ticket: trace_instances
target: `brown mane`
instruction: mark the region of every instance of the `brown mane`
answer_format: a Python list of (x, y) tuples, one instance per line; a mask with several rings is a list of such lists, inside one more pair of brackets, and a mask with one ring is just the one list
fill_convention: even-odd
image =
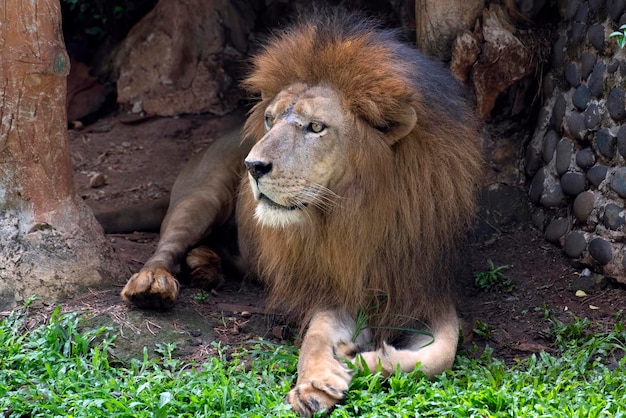
[[(312, 222), (280, 229), (262, 227), (253, 217), (255, 203), (246, 178), (242, 181), (238, 214), (242, 250), (251, 261), (251, 267), (268, 285), (270, 302), (291, 316), (306, 323), (313, 311), (327, 307), (341, 308), (354, 316), (361, 308), (368, 312), (370, 326), (404, 326), (438, 317), (449, 304), (451, 283), (446, 271), (447, 257), (470, 222), (475, 206), (475, 194), (482, 163), (475, 118), (456, 84), (446, 71), (424, 59), (417, 51), (402, 44), (393, 32), (378, 29), (375, 23), (353, 15), (328, 15), (303, 22), (276, 35), (254, 60), (252, 72), (243, 84), (252, 94), (260, 94), (261, 99), (251, 112), (245, 127), (246, 136), (259, 140), (264, 134), (264, 109), (281, 90), (296, 82), (331, 86), (341, 93), (346, 112), (355, 119), (358, 132), (344, 140), (352, 142), (347, 156), (348, 174), (333, 190), (340, 198), (332, 211), (313, 217)], [(417, 124), (409, 135), (392, 144), (385, 141), (381, 132), (393, 127), (406, 104), (411, 104), (417, 115)], [(379, 330), (378, 337), (389, 337)]]

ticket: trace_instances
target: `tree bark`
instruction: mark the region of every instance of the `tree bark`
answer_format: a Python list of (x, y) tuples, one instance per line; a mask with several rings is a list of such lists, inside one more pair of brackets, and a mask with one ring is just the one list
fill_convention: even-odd
[(76, 194), (73, 182), (67, 134), (65, 109), (66, 77), (69, 72), (69, 61), (62, 38), (59, 0), (0, 0), (0, 163), (0, 310), (10, 308), (35, 293), (48, 300), (54, 300), (76, 292), (85, 287), (100, 284), (105, 279), (126, 277), (129, 269), (115, 258), (112, 250), (90, 210)]

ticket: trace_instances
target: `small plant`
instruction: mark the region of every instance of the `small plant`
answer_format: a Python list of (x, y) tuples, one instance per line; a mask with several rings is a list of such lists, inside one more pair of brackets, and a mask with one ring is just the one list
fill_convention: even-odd
[(210, 296), (208, 292), (204, 291), (200, 291), (194, 296), (194, 300), (200, 303), (205, 303), (208, 301), (209, 297)]
[(492, 331), (493, 331), (490, 325), (486, 323), (476, 319), (475, 324), (474, 333), (485, 339), (491, 339), (492, 335)]
[(504, 265), (496, 267), (491, 259), (488, 259), (487, 262), (489, 266), (489, 270), (485, 272), (474, 273), (474, 279), (475, 285), (483, 291), (498, 290), (509, 292), (514, 288), (514, 283), (503, 274), (503, 270), (509, 269), (511, 265)]
[(616, 31), (609, 34), (609, 37), (616, 37), (616, 39), (617, 43), (620, 48), (624, 48), (626, 45), (626, 24), (620, 26), (620, 31)]

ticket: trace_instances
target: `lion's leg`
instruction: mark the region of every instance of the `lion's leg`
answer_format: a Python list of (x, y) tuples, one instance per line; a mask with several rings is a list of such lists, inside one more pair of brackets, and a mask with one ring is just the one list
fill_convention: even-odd
[(294, 410), (304, 416), (311, 416), (314, 412), (331, 407), (343, 398), (351, 380), (353, 372), (346, 364), (346, 360), (351, 360), (356, 352), (357, 343), (365, 342), (369, 335), (366, 331), (359, 334), (359, 341), (353, 344), (352, 339), (355, 327), (354, 321), (350, 318), (333, 311), (323, 311), (316, 314), (311, 321), (302, 343), (298, 364), (298, 377), (295, 387), (288, 393), (287, 402), (292, 405)]
[(380, 365), (384, 374), (393, 374), (399, 366), (401, 372), (410, 372), (414, 370), (417, 364), (421, 364), (420, 368), (429, 378), (437, 375), (452, 367), (456, 353), (459, 334), (459, 322), (455, 307), (450, 306), (446, 314), (437, 319), (430, 325), (433, 336), (419, 335), (413, 338), (407, 348), (397, 349), (383, 342), (383, 346), (375, 351), (365, 352), (360, 355), (371, 371), (376, 371)]
[(179, 293), (179, 284), (173, 274), (177, 270), (186, 252), (211, 232), (214, 226), (222, 224), (234, 213), (236, 190), (243, 168), (243, 159), (251, 144), (240, 142), (238, 130), (219, 139), (203, 153), (192, 159), (179, 174), (172, 190), (170, 205), (161, 227), (161, 235), (155, 252), (140, 271), (131, 277), (121, 292), (122, 299), (141, 307), (172, 307)]

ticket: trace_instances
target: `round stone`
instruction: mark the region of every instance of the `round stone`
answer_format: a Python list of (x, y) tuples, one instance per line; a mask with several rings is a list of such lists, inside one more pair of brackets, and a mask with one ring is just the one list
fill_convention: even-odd
[(560, 242), (560, 238), (564, 236), (567, 232), (570, 226), (570, 224), (567, 218), (559, 218), (552, 221), (547, 227), (545, 233), (546, 240), (552, 243), (559, 244)]
[(560, 136), (553, 130), (549, 130), (544, 137), (543, 144), (542, 153), (542, 157), (543, 161), (547, 164), (551, 161), (556, 150), (557, 145), (559, 140), (560, 140)]
[(626, 0), (606, 0), (606, 9), (609, 15), (613, 20), (613, 21), (618, 22), (620, 18), (626, 4)]
[(576, 162), (579, 167), (586, 169), (592, 166), (595, 162), (595, 155), (590, 148), (586, 148), (576, 153)]
[(555, 42), (553, 47), (551, 60), (552, 68), (556, 68), (562, 66), (565, 58), (565, 54), (566, 44), (567, 39), (566, 36), (560, 36)]
[(595, 11), (602, 7), (604, 4), (604, 0), (589, 0), (588, 2), (590, 11)]
[(601, 265), (606, 265), (612, 260), (613, 256), (612, 245), (607, 241), (601, 238), (594, 238), (589, 244), (588, 250), (591, 256)]
[(613, 74), (614, 73), (618, 70), (619, 66), (619, 60), (615, 58), (611, 58), (607, 66), (607, 71), (609, 74)]
[(570, 1), (564, 3), (564, 9), (562, 9), (562, 11), (567, 20), (569, 20), (575, 17), (577, 10), (578, 10), (582, 0), (570, 0)]
[(573, 206), (573, 212), (575, 216), (579, 221), (584, 222), (594, 209), (595, 203), (595, 197), (593, 192), (589, 191), (585, 191), (577, 195), (574, 201)]
[(589, 129), (595, 129), (600, 125), (601, 117), (598, 105), (595, 103), (590, 103), (584, 113), (583, 113), (585, 125)]
[(582, 2), (578, 7), (575, 14), (574, 19), (575, 22), (584, 23), (586, 23), (588, 18), (589, 6), (588, 8), (587, 2)]
[(596, 137), (596, 147), (599, 152), (605, 157), (611, 159), (614, 157), (616, 148), (616, 139), (606, 128), (602, 128), (597, 132)]
[(531, 146), (527, 146), (525, 154), (525, 171), (528, 176), (534, 176), (539, 168), (541, 167), (541, 156), (540, 152)]
[(604, 88), (604, 81), (606, 69), (606, 66), (601, 60), (594, 65), (594, 68), (588, 80), (588, 87), (591, 95), (598, 98), (602, 97)]
[(585, 190), (586, 183), (586, 179), (584, 174), (577, 172), (567, 172), (561, 177), (560, 181), (562, 190), (566, 195), (575, 196), (581, 193)]
[(578, 44), (582, 41), (586, 25), (587, 24), (575, 21), (571, 23), (571, 27), (569, 39), (570, 44)]
[(550, 187), (546, 191), (544, 187), (544, 192), (541, 197), (540, 202), (542, 206), (549, 208), (555, 208), (559, 207), (563, 205), (565, 201), (565, 197), (563, 193), (559, 181)]
[(577, 66), (575, 62), (571, 62), (573, 63), (568, 64), (566, 68), (565, 69), (565, 78), (568, 83), (573, 87), (578, 87), (580, 84), (580, 78)]
[(585, 110), (589, 102), (591, 95), (589, 88), (585, 85), (581, 83), (576, 89), (572, 97), (572, 101), (573, 105), (581, 111)]
[(626, 119), (625, 98), (625, 94), (624, 90), (618, 87), (612, 89), (607, 101), (607, 107), (610, 115), (615, 121), (619, 122)]
[(603, 51), (605, 47), (605, 30), (603, 25), (599, 24), (594, 24), (589, 27), (588, 33), (588, 37), (589, 41), (593, 47), (599, 51)]
[(606, 166), (598, 164), (589, 169), (587, 173), (587, 178), (595, 187), (599, 187), (600, 184), (605, 180), (608, 170)]
[(583, 140), (587, 131), (583, 114), (573, 111), (566, 117), (566, 121), (567, 127), (575, 140)]
[(617, 134), (617, 148), (622, 157), (626, 158), (626, 125), (622, 125), (618, 131)]
[(562, 138), (557, 145), (556, 156), (556, 169), (558, 174), (561, 175), (568, 171), (572, 157), (573, 151), (573, 145), (571, 141), (566, 138)]
[(581, 55), (581, 67), (580, 74), (582, 79), (585, 80), (589, 77), (597, 61), (596, 54), (588, 52), (583, 52)]
[(543, 228), (545, 220), (545, 213), (542, 209), (538, 208), (533, 212), (531, 216), (531, 220), (534, 226), (538, 229), (543, 230)]
[(529, 191), (529, 197), (531, 201), (536, 204), (540, 202), (541, 196), (543, 192), (544, 187), (545, 175), (545, 169), (539, 169), (535, 175), (531, 183)]
[(560, 94), (557, 98), (553, 109), (552, 116), (550, 122), (553, 128), (560, 131), (562, 124), (566, 109), (567, 104), (564, 95)]
[(610, 185), (611, 189), (617, 193), (621, 198), (626, 198), (626, 167), (618, 167), (613, 173), (610, 179)]
[(564, 243), (564, 251), (567, 256), (571, 258), (577, 258), (582, 256), (587, 244), (585, 237), (583, 233), (578, 231), (573, 231), (568, 234), (565, 238)]
[(604, 226), (612, 230), (617, 230), (624, 225), (625, 221), (624, 216), (624, 208), (617, 205), (613, 203), (610, 203), (605, 206), (604, 212), (603, 221)]

